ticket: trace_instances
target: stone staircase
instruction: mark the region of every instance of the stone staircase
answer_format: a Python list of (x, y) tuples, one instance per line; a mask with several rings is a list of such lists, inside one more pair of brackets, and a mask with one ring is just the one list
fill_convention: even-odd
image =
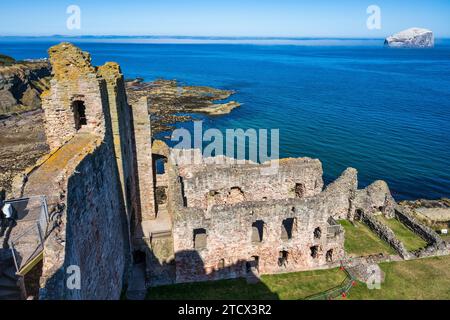
[(0, 300), (23, 300), (22, 293), (19, 283), (20, 279), (16, 274), (16, 270), (14, 262), (11, 251), (7, 249), (0, 249)]

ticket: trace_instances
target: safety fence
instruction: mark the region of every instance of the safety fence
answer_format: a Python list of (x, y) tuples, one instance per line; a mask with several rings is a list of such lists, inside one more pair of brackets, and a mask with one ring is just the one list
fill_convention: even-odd
[(323, 292), (305, 298), (305, 300), (332, 300), (340, 298), (346, 298), (352, 288), (356, 283), (356, 279), (346, 267), (341, 263), (340, 270), (345, 273), (345, 279), (341, 283), (341, 284), (335, 287)]
[(45, 240), (48, 233), (49, 217), (47, 204), (47, 200), (45, 196), (33, 196), (31, 197), (5, 201), (13, 206), (17, 214), (14, 224), (9, 226), (4, 239), (4, 246), (6, 242), (12, 253), (16, 269), (18, 273), (26, 273), (27, 269), (31, 268), (35, 263), (41, 259)]

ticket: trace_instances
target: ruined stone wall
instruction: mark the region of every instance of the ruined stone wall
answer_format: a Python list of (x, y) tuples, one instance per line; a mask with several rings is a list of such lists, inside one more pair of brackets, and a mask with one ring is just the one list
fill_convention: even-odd
[(354, 202), (354, 209), (352, 218), (360, 212), (369, 213), (381, 212), (388, 218), (393, 218), (395, 214), (396, 203), (391, 194), (388, 186), (386, 182), (382, 181), (376, 181), (363, 190), (358, 190), (355, 197)]
[(395, 210), (395, 217), (414, 232), (424, 239), (429, 244), (434, 245), (438, 247), (442, 245), (443, 241), (436, 232), (432, 229), (422, 224), (409, 213), (404, 209), (397, 207)]
[(137, 216), (139, 213), (139, 197), (137, 189), (137, 168), (133, 120), (132, 108), (128, 105), (123, 76), (119, 64), (110, 62), (98, 68), (98, 73), (106, 82), (106, 86), (108, 95), (109, 107), (113, 136), (115, 151), (115, 156), (119, 172), (123, 198), (125, 199), (127, 215), (131, 230), (133, 231), (139, 223)]
[(42, 95), (42, 107), (45, 113), (45, 129), (48, 143), (51, 149), (57, 148), (74, 135), (77, 131), (74, 113), (74, 104), (77, 100), (85, 104), (86, 110), (86, 116), (87, 122), (86, 127), (89, 131), (101, 134), (104, 130), (105, 126), (103, 114), (105, 102), (107, 105), (107, 97), (104, 88), (102, 88), (103, 80), (99, 78), (94, 67), (90, 63), (91, 59), (89, 54), (82, 51), (78, 48), (68, 43), (64, 43), (49, 49), (50, 61), (52, 65), (52, 74), (53, 78), (50, 82), (50, 91), (45, 91)]
[(358, 185), (357, 177), (357, 173), (356, 169), (349, 168), (343, 172), (343, 174), (335, 181), (326, 187), (326, 191), (329, 195), (332, 205), (329, 209), (333, 218), (338, 220), (339, 219), (348, 219), (352, 214), (354, 210), (354, 200)]
[[(67, 198), (65, 202), (65, 210), (62, 215), (57, 234), (53, 234), (47, 241), (44, 253), (44, 266), (40, 299), (119, 299), (130, 255), (127, 231), (127, 221), (124, 213), (124, 207), (121, 196), (121, 189), (112, 143), (103, 143), (82, 160), (68, 180), (66, 190)], [(70, 266), (79, 266), (81, 274), (81, 289), (69, 289), (66, 284), (69, 275), (67, 271)]]
[[(57, 174), (60, 180), (48, 180), (53, 184), (46, 189), (61, 190), (58, 203), (51, 203), (54, 228), (45, 243), (43, 271), (40, 294), (40, 299), (119, 299), (131, 262), (131, 250), (129, 232), (129, 220), (127, 209), (133, 208), (133, 198), (126, 197), (122, 182), (133, 176), (133, 164), (128, 160), (134, 156), (128, 145), (123, 145), (123, 141), (130, 142), (131, 127), (122, 126), (121, 121), (131, 121), (131, 112), (126, 109), (127, 105), (120, 70), (116, 64), (108, 64), (101, 68), (98, 75), (95, 68), (91, 66), (89, 55), (70, 44), (61, 44), (50, 49), (50, 59), (54, 72), (51, 89), (44, 97), (45, 116), (49, 143), (55, 148), (60, 147), (59, 153), (64, 154), (66, 146), (71, 160)], [(74, 126), (74, 115), (71, 102), (76, 100), (82, 101), (85, 105), (87, 122), (78, 132)], [(81, 271), (81, 289), (67, 287), (68, 272), (73, 265)], [(74, 141), (83, 141), (78, 150), (74, 150)], [(75, 135), (66, 145), (64, 142)], [(73, 152), (80, 154), (74, 158)]]
[(180, 166), (180, 173), (184, 183), (184, 193), (188, 207), (196, 207), (205, 209), (214, 205), (227, 204), (234, 204), (247, 201), (254, 201), (283, 199), (307, 197), (319, 194), (323, 189), (322, 170), (321, 161), (307, 158), (287, 159), (281, 160), (276, 174), (263, 175), (259, 164), (235, 165), (231, 166), (223, 165), (205, 165), (200, 169), (194, 167), (192, 171), (189, 166)]
[(153, 167), (152, 151), (150, 118), (148, 106), (148, 98), (144, 97), (133, 105), (133, 116), (136, 150), (137, 171), (138, 183), (138, 189), (140, 200), (140, 209), (142, 221), (155, 219), (156, 215), (155, 188), (155, 171)]
[[(228, 205), (215, 205), (206, 210), (184, 206), (184, 199), (180, 194), (184, 180), (176, 180), (177, 168), (169, 166), (169, 209), (173, 214), (173, 232), (176, 272), (176, 282), (203, 281), (246, 276), (248, 272), (248, 263), (253, 264), (253, 257), (258, 256), (258, 269), (260, 274), (270, 274), (314, 269), (332, 266), (344, 257), (344, 231), (339, 225), (331, 226), (330, 218), (339, 210), (349, 211), (349, 198), (346, 208), (334, 207), (335, 200), (341, 196), (340, 191), (347, 188), (350, 178), (343, 178), (335, 183), (335, 187), (316, 195), (299, 199), (289, 199), (265, 201), (251, 201)], [(206, 230), (205, 246), (200, 249), (195, 247), (195, 230)], [(254, 222), (263, 221), (261, 242), (255, 240)], [(286, 235), (286, 230), (284, 226), (287, 221), (293, 221), (290, 237)], [(316, 256), (312, 257), (312, 251), (315, 246), (317, 251)], [(287, 259), (283, 259), (283, 253)]]
[(383, 240), (389, 244), (401, 257), (405, 259), (411, 256), (410, 254), (403, 244), (396, 236), (392, 230), (387, 226), (377, 220), (375, 216), (369, 213), (362, 212), (360, 217), (361, 221), (365, 224)]

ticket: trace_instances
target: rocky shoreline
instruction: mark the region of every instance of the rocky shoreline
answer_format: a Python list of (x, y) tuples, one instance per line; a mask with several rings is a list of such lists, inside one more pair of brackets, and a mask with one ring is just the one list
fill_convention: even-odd
[(51, 71), (48, 61), (44, 60), (36, 61), (24, 61), (0, 65), (0, 116), (9, 115), (18, 112), (28, 111), (40, 108), (41, 104), (40, 96), (42, 92), (48, 89)]
[(234, 109), (242, 105), (238, 102), (232, 101), (224, 103), (216, 103), (230, 98), (236, 92), (231, 90), (223, 90), (205, 86), (182, 86), (175, 80), (167, 80), (161, 79), (151, 82), (144, 82), (140, 79), (126, 81), (126, 88), (129, 101), (131, 105), (145, 95), (150, 98), (150, 113), (153, 119), (152, 126), (153, 133), (157, 134), (164, 131), (170, 131), (173, 124), (193, 120), (189, 113), (203, 113), (209, 115), (224, 115), (229, 113)]

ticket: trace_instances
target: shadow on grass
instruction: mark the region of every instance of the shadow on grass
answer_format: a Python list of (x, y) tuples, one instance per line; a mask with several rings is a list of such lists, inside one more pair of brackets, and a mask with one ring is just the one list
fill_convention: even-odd
[[(161, 264), (155, 268), (159, 272), (153, 273), (155, 277), (161, 277), (173, 276), (172, 283), (176, 282), (174, 278), (181, 279), (184, 283), (149, 288), (146, 299), (150, 300), (279, 300), (278, 294), (271, 291), (269, 287), (258, 279), (257, 272), (258, 266), (250, 259), (247, 261), (239, 261), (232, 265), (228, 265), (206, 272), (204, 263), (197, 250), (177, 252), (175, 261), (165, 264)], [(178, 265), (180, 271), (176, 275), (176, 265)], [(150, 257), (150, 261), (154, 263), (156, 259)], [(156, 283), (161, 283), (161, 280), (156, 279)], [(201, 282), (188, 282), (190, 281), (203, 281)]]

